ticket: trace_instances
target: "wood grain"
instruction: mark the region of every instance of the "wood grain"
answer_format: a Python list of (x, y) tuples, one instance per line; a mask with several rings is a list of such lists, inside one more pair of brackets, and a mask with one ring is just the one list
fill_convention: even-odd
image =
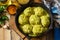
[(4, 40), (11, 40), (11, 31), (7, 29), (3, 29), (4, 31), (4, 35), (3, 33), (4, 36)]
[(19, 35), (13, 30), (11, 30), (11, 36), (12, 40), (20, 40), (21, 39)]
[(2, 28), (0, 28), (0, 40), (11, 40), (11, 37), (10, 30)]
[(4, 40), (4, 34), (3, 36), (4, 31), (3, 33), (3, 28), (0, 28), (0, 40)]

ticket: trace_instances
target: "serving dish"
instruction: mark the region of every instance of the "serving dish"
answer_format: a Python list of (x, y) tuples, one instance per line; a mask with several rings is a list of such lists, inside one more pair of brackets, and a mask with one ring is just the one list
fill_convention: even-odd
[(44, 4), (40, 3), (29, 3), (31, 4), (24, 5), (18, 9), (16, 15), (15, 20), (16, 26), (20, 32), (26, 36), (27, 37), (32, 37), (30, 36), (29, 36), (23, 33), (19, 26), (18, 19), (19, 16), (24, 10), (25, 9), (28, 7), (41, 7), (47, 11), (49, 13), (50, 17), (50, 21), (49, 30), (48, 30), (40, 35), (40, 36), (36, 36), (36, 37), (40, 37), (41, 36), (46, 33), (48, 33), (52, 28), (53, 30), (53, 18), (51, 12), (49, 10)]

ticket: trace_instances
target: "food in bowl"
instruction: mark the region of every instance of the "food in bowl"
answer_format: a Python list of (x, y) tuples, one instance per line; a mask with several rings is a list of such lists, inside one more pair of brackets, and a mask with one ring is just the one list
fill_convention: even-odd
[(48, 16), (42, 16), (41, 19), (41, 25), (42, 23), (43, 27), (47, 27), (50, 23), (50, 20), (46, 17)]
[(29, 19), (30, 24), (33, 25), (40, 24), (40, 18), (39, 17), (35, 15), (31, 15)]
[(30, 15), (34, 14), (33, 8), (29, 7), (24, 10), (24, 14), (27, 16), (32, 16)]
[(26, 33), (31, 33), (32, 29), (32, 26), (28, 24), (25, 24), (22, 28), (23, 32)]
[(25, 16), (26, 15), (22, 13), (19, 17), (18, 22), (19, 20), (19, 24), (23, 25), (24, 24), (28, 24), (28, 18), (29, 17)]
[(43, 8), (39, 7), (35, 7), (37, 8), (34, 8), (35, 15), (40, 16), (44, 15), (45, 13), (43, 12), (45, 12)]
[(43, 28), (42, 25), (34, 25), (32, 30), (33, 34), (38, 35), (43, 32), (43, 30), (42, 32)]
[[(50, 16), (48, 12), (41, 7), (28, 7), (19, 15), (18, 20), (18, 22), (20, 26), (20, 28), (22, 31), (24, 33), (30, 36), (34, 37), (38, 36), (47, 31), (50, 24)], [(22, 25), (22, 26), (21, 27), (21, 25)]]

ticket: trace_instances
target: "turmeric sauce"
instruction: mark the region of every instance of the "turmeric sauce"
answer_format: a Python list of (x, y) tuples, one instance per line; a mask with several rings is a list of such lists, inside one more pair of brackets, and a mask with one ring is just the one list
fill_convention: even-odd
[(15, 14), (16, 12), (16, 8), (17, 10), (16, 6), (12, 5), (11, 5), (9, 6), (8, 6), (7, 10), (9, 13), (10, 14)]

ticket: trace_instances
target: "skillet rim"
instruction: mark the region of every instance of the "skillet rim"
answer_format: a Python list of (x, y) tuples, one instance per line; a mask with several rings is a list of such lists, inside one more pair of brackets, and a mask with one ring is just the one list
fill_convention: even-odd
[[(49, 13), (51, 18), (51, 23), (49, 27), (49, 30), (45, 32), (46, 33), (47, 33), (51, 30), (53, 29), (53, 17), (50, 11), (44, 4), (40, 3), (29, 3), (31, 4), (24, 5), (18, 9), (15, 17), (15, 22), (16, 26), (20, 32), (26, 36), (27, 37), (31, 37), (33, 36), (29, 36), (23, 33), (20, 29), (18, 25), (19, 25), (18, 20), (18, 18), (21, 12), (25, 10), (23, 9), (26, 9), (28, 7), (36, 7), (34, 6), (38, 7), (36, 6), (41, 7)], [(42, 33), (42, 35), (38, 36), (35, 37), (39, 37), (43, 35), (44, 35), (44, 33)]]

